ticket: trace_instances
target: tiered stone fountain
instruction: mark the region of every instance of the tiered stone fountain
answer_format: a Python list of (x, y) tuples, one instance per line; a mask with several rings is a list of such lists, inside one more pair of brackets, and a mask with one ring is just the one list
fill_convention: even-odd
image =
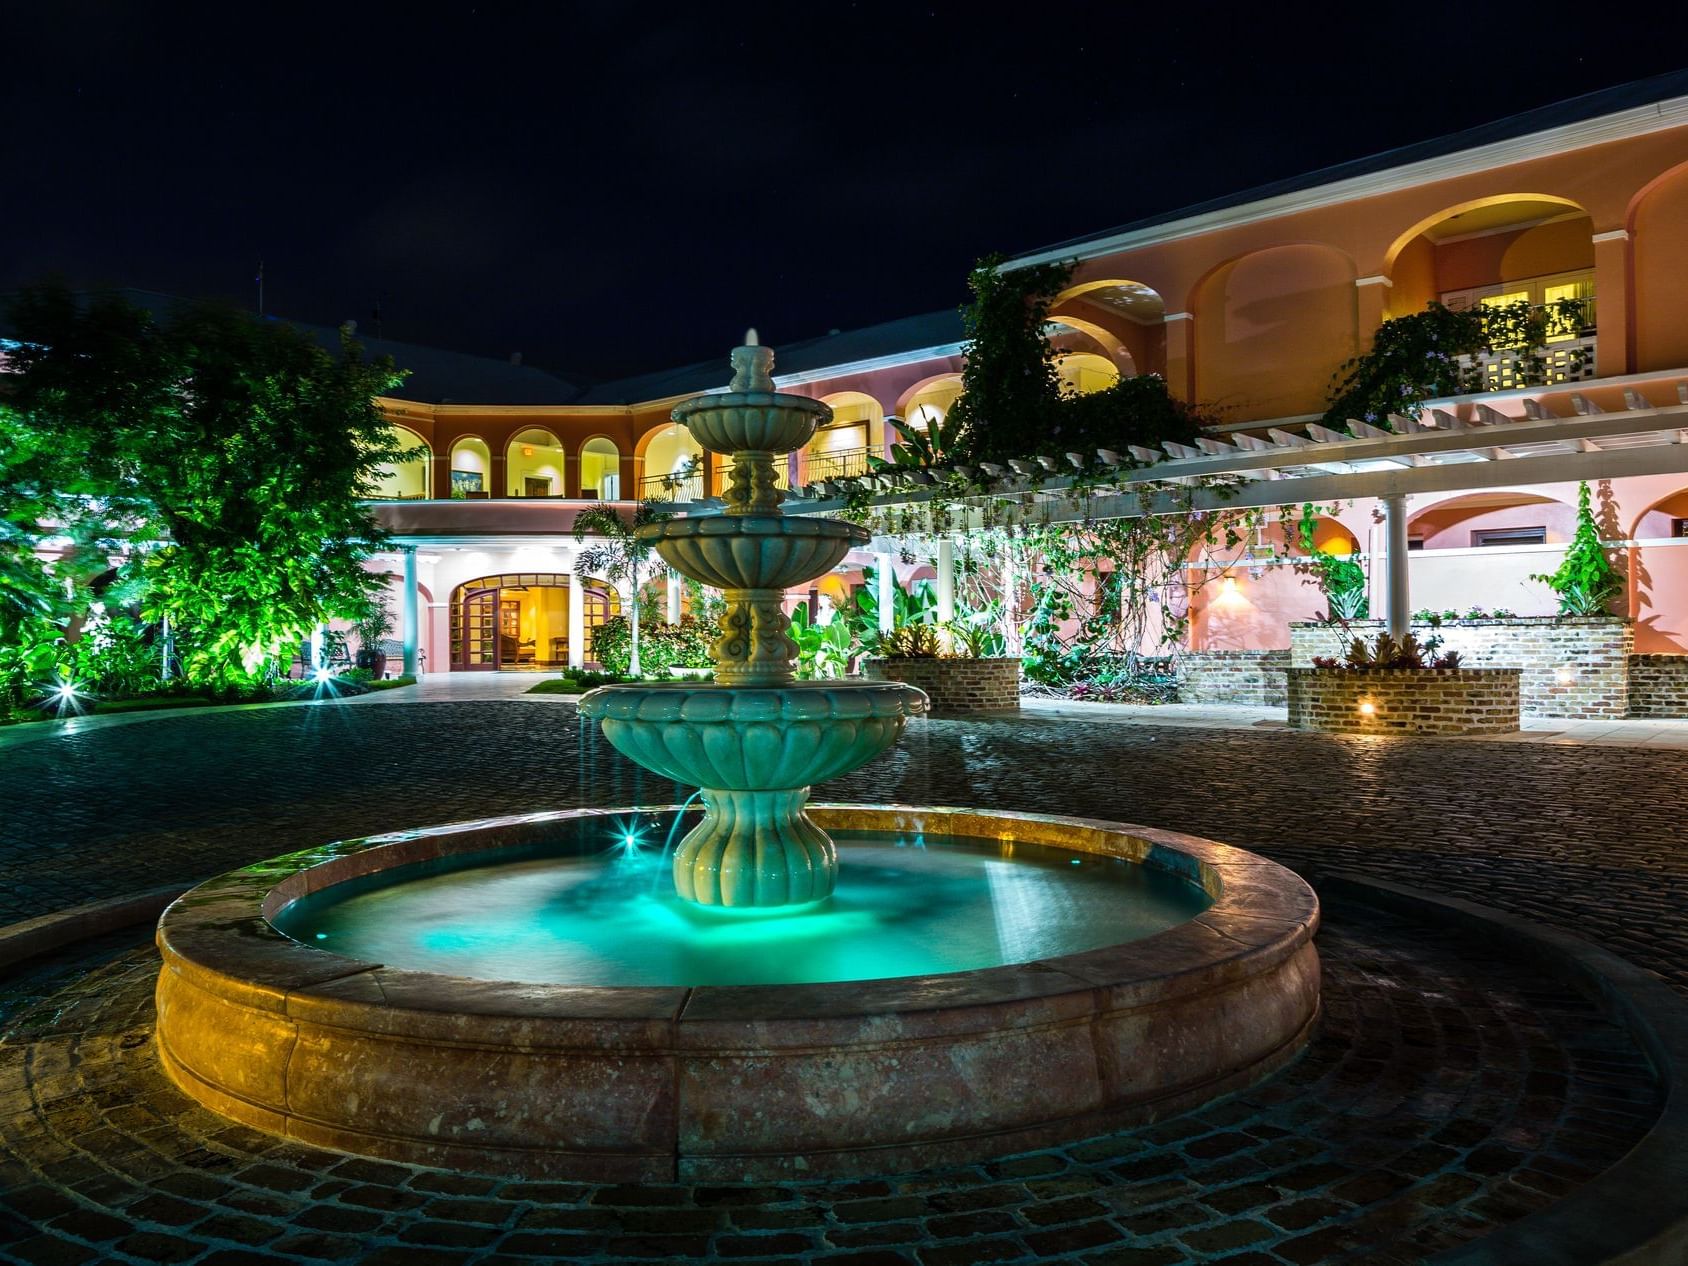
[(927, 696), (915, 687), (893, 682), (795, 682), (797, 649), (783, 605), (786, 590), (827, 571), (870, 536), (864, 528), (839, 520), (784, 517), (773, 461), (804, 446), (832, 411), (818, 400), (774, 392), (772, 349), (758, 345), (754, 329), (731, 357), (734, 375), (727, 393), (691, 398), (672, 413), (706, 451), (731, 455), (730, 485), (722, 515), (668, 520), (640, 530), (675, 571), (725, 592), (726, 607), (712, 652), (716, 665), (714, 684), (683, 683), (602, 687), (581, 698), (582, 715), (601, 720), (605, 735), (622, 752), (646, 768), (702, 790), (705, 818), (680, 842), (672, 869), (681, 898), (712, 907), (773, 907), (819, 901), (833, 892), (838, 854), (830, 837), (805, 812), (810, 786), (862, 766), (897, 741), (909, 716), (925, 712)]

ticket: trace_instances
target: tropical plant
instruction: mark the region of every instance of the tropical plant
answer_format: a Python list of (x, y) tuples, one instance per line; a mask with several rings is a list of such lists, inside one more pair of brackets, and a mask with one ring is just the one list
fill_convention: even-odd
[(384, 593), (373, 598), (367, 610), (353, 625), (359, 644), (356, 660), (358, 666), (367, 669), (374, 668), (378, 656), (384, 655), (380, 644), (392, 633), (394, 626), (392, 614)]
[(1006, 652), (1006, 641), (1001, 627), (1002, 619), (1000, 600), (992, 600), (977, 609), (960, 614), (946, 626), (956, 653), (966, 658), (983, 658), (1002, 657)]
[[(893, 629), (910, 623), (928, 624), (937, 623), (937, 589), (931, 580), (920, 580), (906, 589), (893, 573), (890, 578), (892, 602), (891, 625)], [(870, 654), (876, 651), (881, 637), (879, 589), (877, 567), (864, 567), (864, 583), (855, 593), (851, 630), (854, 641)]]
[(649, 502), (639, 502), (630, 515), (624, 515), (614, 504), (600, 503), (581, 510), (575, 518), (574, 539), (582, 544), (593, 538), (578, 554), (575, 563), (577, 573), (598, 576), (619, 585), (625, 585), (636, 598), (631, 604), (628, 674), (636, 677), (641, 675), (639, 602), (637, 597), (654, 572), (654, 546), (639, 537), (640, 529), (667, 519), (671, 516)]
[(1369, 611), (1366, 573), (1360, 565), (1349, 557), (1327, 553), (1316, 546), (1316, 516), (1313, 503), (1303, 503), (1297, 523), (1297, 534), (1303, 557), (1296, 565), (1296, 569), (1311, 577), (1326, 599), (1328, 606), (1324, 619), (1332, 624), (1367, 618)]
[(878, 654), (881, 659), (926, 659), (944, 657), (946, 652), (940, 626), (934, 624), (912, 623), (900, 626), (885, 634), (879, 641)]
[(835, 679), (845, 676), (854, 646), (849, 623), (840, 612), (830, 611), (823, 617), (811, 622), (807, 603), (801, 603), (792, 611), (790, 634), (798, 646), (797, 675), (805, 679)]
[(1560, 615), (1585, 616), (1605, 614), (1624, 588), (1624, 577), (1613, 563), (1601, 541), (1598, 525), (1592, 511), (1589, 484), (1585, 481), (1579, 484), (1577, 523), (1571, 544), (1563, 561), (1555, 573), (1533, 575), (1531, 579), (1544, 583), (1558, 596)]
[(956, 459), (960, 451), (961, 424), (950, 414), (946, 414), (924, 428), (895, 417), (887, 417), (884, 422), (900, 439), (890, 447), (890, 461), (872, 454), (867, 459), (869, 467), (876, 470), (896, 468), (929, 468)]
[(1458, 652), (1450, 651), (1438, 654), (1441, 638), (1433, 637), (1422, 642), (1410, 632), (1398, 641), (1386, 632), (1379, 632), (1371, 642), (1361, 638), (1351, 640), (1343, 659), (1315, 656), (1314, 667), (1329, 669), (1342, 668), (1356, 671), (1434, 669), (1454, 669), (1460, 667), (1461, 657)]

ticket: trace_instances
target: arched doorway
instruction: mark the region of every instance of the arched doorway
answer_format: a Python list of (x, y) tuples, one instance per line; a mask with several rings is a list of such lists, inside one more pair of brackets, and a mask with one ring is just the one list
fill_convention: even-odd
[(606, 502), (621, 500), (620, 473), (620, 450), (613, 441), (604, 437), (596, 437), (585, 442), (580, 451), (579, 466), (580, 496), (585, 499)]
[[(455, 587), (450, 604), (450, 666), (452, 671), (549, 671), (564, 667), (570, 662), (570, 577), (564, 573), (510, 573), (482, 576)], [(609, 582), (592, 578), (581, 578), (582, 626), (586, 640), (583, 658), (590, 658), (592, 630), (620, 611), (620, 600)]]

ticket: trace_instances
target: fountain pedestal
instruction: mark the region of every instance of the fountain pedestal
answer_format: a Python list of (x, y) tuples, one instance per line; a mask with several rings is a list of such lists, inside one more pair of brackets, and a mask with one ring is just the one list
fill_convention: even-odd
[(705, 450), (733, 457), (725, 510), (718, 516), (671, 520), (647, 526), (639, 532), (676, 571), (725, 593), (726, 607), (712, 651), (716, 681), (707, 685), (632, 685), (603, 687), (582, 697), (581, 713), (601, 721), (605, 735), (624, 754), (647, 768), (702, 789), (705, 818), (679, 845), (674, 864), (675, 891), (686, 900), (709, 906), (772, 907), (817, 901), (832, 893), (838, 867), (833, 841), (805, 812), (810, 785), (860, 767), (897, 741), (909, 716), (927, 711), (926, 695), (914, 687), (888, 682), (794, 682), (795, 647), (783, 598), (789, 588), (825, 573), (870, 536), (858, 525), (833, 520), (784, 517), (774, 460), (805, 445), (832, 411), (819, 401), (773, 391), (773, 350), (755, 344), (753, 332), (731, 357), (735, 372), (729, 392), (686, 400), (672, 412)]

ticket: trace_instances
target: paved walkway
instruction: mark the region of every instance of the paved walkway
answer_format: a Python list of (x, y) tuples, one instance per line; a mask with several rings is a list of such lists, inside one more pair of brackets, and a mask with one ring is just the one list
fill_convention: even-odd
[[(1330, 736), (1263, 727), (1239, 729), (1101, 719), (1101, 714), (1037, 707), (1015, 720), (913, 722), (902, 744), (866, 768), (818, 789), (824, 799), (970, 805), (1083, 814), (1192, 832), (1260, 851), (1299, 869), (1346, 868), (1477, 899), (1589, 937), (1688, 988), (1688, 753), (1656, 747)], [(250, 861), (338, 838), (505, 813), (593, 805), (672, 802), (678, 789), (628, 763), (580, 719), (568, 698), (531, 696), (506, 701), (295, 706), (201, 712), (57, 735), (0, 752), (0, 924), (171, 882), (195, 880)]]
[(0, 990), (0, 1260), (22, 1263), (174, 1262), (213, 1266), (340, 1261), (411, 1266), (559, 1261), (778, 1262), (822, 1266), (958, 1266), (1005, 1261), (1128, 1266), (1182, 1266), (1200, 1260), (1239, 1266), (1403, 1266), (1545, 1207), (1622, 1155), (1654, 1119), (1658, 1095), (1641, 1055), (1582, 998), (1518, 965), (1471, 966), (1484, 951), (1453, 934), (1370, 915), (1349, 923), (1337, 913), (1322, 932), (1324, 1023), (1303, 1057), (1261, 1087), (1151, 1126), (992, 1162), (854, 1182), (719, 1185), (522, 1182), (350, 1158), (282, 1141), (221, 1120), (184, 1098), (160, 1076), (150, 1048), (157, 957), (149, 949), (72, 955)]

